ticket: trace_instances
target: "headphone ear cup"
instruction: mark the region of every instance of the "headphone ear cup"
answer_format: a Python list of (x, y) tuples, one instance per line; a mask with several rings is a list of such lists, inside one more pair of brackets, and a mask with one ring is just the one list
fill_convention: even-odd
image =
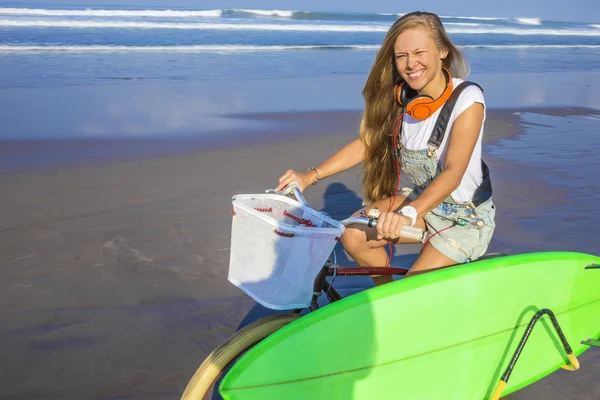
[[(395, 86), (394, 91), (395, 100), (402, 106), (406, 106), (410, 101), (412, 96), (410, 95), (412, 94), (407, 93), (407, 86), (409, 91), (413, 90), (406, 84), (406, 82), (399, 83), (401, 84)], [(412, 91), (414, 92), (415, 96), (416, 95), (416, 91)]]
[(404, 104), (402, 102), (401, 94), (402, 92), (402, 88), (404, 84), (404, 83), (399, 84), (401, 85), (396, 85), (394, 88), (394, 100), (402, 106), (404, 106)]
[(400, 92), (399, 96), (400, 98), (400, 102), (403, 106), (407, 106), (410, 101), (418, 95), (417, 91), (413, 89), (407, 84), (403, 82), (400, 87)]
[(421, 120), (427, 119), (428, 117), (432, 115), (435, 110), (431, 108), (433, 101), (432, 97), (426, 96), (419, 96), (411, 102), (410, 106), (410, 110), (406, 110), (414, 119)]

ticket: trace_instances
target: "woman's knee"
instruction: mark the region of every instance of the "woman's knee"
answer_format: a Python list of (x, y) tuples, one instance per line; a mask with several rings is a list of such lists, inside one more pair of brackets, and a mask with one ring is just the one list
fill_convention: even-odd
[(367, 236), (366, 232), (360, 229), (354, 228), (347, 228), (342, 235), (340, 239), (345, 250), (351, 253), (363, 250), (367, 247)]
[(386, 241), (378, 240), (374, 228), (347, 228), (342, 235), (340, 240), (346, 251), (352, 254), (381, 247), (386, 243)]

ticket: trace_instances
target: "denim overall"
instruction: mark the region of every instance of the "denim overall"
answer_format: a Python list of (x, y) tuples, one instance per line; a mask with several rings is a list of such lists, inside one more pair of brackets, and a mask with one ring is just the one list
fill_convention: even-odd
[[(488, 168), (482, 159), (483, 182), (475, 192), (472, 200), (466, 203), (456, 203), (450, 195), (440, 204), (427, 213), (424, 217), (428, 232), (432, 236), (429, 243), (440, 252), (458, 263), (463, 263), (473, 261), (484, 255), (491, 240), (495, 227), (495, 207), (492, 200), (492, 191)], [(428, 142), (428, 149), (416, 150), (407, 149), (402, 146), (400, 136), (398, 140), (401, 169), (411, 178), (414, 188), (403, 188), (400, 194), (405, 195), (412, 201), (421, 194), (442, 171), (440, 164), (435, 151), (441, 145), (451, 110), (460, 93), (471, 82), (465, 82), (456, 88), (438, 118), (436, 125)]]

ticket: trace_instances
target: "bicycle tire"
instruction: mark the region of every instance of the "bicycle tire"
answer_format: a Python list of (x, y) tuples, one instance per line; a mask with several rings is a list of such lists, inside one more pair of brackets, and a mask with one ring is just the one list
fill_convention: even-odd
[(228, 340), (211, 352), (195, 372), (182, 395), (181, 400), (208, 400), (211, 398), (206, 396), (211, 394), (214, 385), (224, 371), (237, 359), (248, 350), (262, 340), (277, 330), (301, 317), (299, 313), (289, 313), (266, 317), (256, 321), (233, 334)]

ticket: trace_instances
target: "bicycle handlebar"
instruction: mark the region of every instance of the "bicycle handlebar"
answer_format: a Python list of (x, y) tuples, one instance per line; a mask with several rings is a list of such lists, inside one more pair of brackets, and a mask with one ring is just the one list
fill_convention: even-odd
[[(400, 237), (410, 239), (416, 240), (422, 242), (426, 241), (428, 236), (427, 232), (421, 228), (409, 226), (404, 226), (400, 232)], [(360, 216), (361, 217), (351, 217), (346, 219), (339, 222), (346, 226), (354, 224), (358, 224), (370, 227), (376, 227), (377, 223), (377, 218)]]
[[(281, 191), (277, 192), (273, 189), (266, 190), (266, 193), (273, 193), (288, 196), (293, 194), (297, 201), (303, 205), (310, 208), (299, 188), (298, 182), (291, 182)], [(424, 242), (427, 240), (428, 235), (426, 231), (418, 227), (404, 226), (401, 230), (400, 237)], [(342, 224), (346, 227), (353, 224), (357, 224), (375, 228), (377, 224), (377, 218), (370, 216), (360, 216), (358, 217), (352, 217), (339, 221)]]

